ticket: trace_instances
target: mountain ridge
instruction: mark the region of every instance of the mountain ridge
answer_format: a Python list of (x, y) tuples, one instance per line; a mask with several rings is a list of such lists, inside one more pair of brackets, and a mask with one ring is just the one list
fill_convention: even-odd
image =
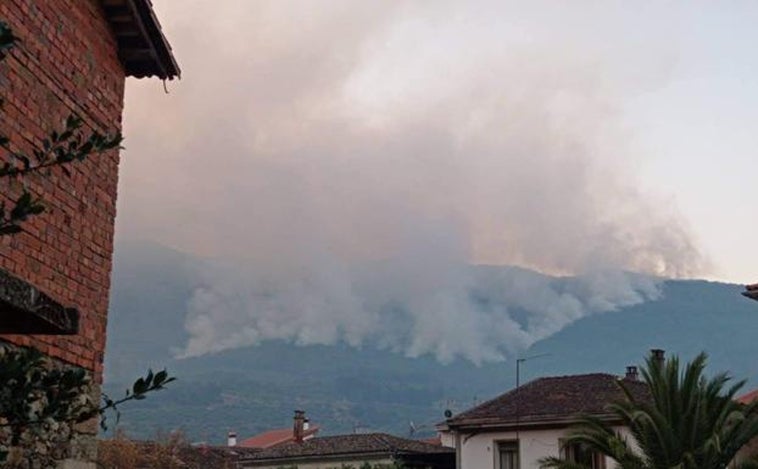
[[(148, 367), (167, 368), (180, 379), (170, 388), (124, 410), (121, 427), (136, 437), (152, 437), (156, 432), (182, 428), (193, 439), (222, 443), (227, 430), (235, 429), (242, 437), (272, 428), (289, 426), (293, 408), (305, 408), (314, 421), (322, 424), (327, 434), (350, 432), (357, 427), (408, 435), (411, 421), (420, 431), (416, 435), (432, 432), (433, 424), (443, 419), (444, 409), (459, 411), (513, 387), (515, 375), (514, 361), (492, 362), (477, 366), (459, 358), (444, 365), (429, 355), (413, 358), (367, 345), (359, 349), (344, 344), (300, 346), (283, 341), (267, 341), (263, 344), (180, 360), (172, 357), (188, 338), (183, 323), (187, 302), (197, 284), (192, 274), (203, 264), (189, 255), (148, 243), (119, 244), (115, 257), (105, 372), (105, 390), (114, 394)], [(609, 312), (592, 314), (577, 320), (553, 335), (535, 343), (520, 355), (549, 354), (522, 364), (521, 382), (542, 376), (588, 372), (608, 372), (621, 375), (626, 365), (640, 363), (649, 348), (661, 348), (688, 358), (705, 349), (711, 356), (710, 370), (727, 370), (758, 385), (758, 369), (751, 359), (751, 327), (758, 323), (758, 305), (740, 296), (740, 286), (701, 280), (668, 280), (661, 283), (662, 297)], [(524, 275), (545, 276), (524, 268)], [(497, 267), (485, 266), (483, 270), (498, 271)]]

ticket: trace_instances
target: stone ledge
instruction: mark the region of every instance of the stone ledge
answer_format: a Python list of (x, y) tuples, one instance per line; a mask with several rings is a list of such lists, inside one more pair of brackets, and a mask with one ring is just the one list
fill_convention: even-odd
[(79, 313), (77, 309), (64, 306), (54, 300), (31, 284), (0, 269), (0, 334), (37, 334), (60, 335), (73, 335), (78, 333), (78, 327)]

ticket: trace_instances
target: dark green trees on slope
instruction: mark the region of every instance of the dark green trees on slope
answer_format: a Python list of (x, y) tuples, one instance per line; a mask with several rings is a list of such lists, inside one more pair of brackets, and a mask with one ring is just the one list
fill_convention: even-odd
[[(707, 357), (703, 352), (682, 368), (676, 356), (663, 363), (649, 357), (642, 374), (651, 391), (650, 400), (638, 401), (620, 384), (626, 396), (625, 400), (612, 406), (610, 410), (628, 429), (634, 441), (629, 440), (606, 423), (594, 418), (583, 418), (582, 422), (573, 432), (568, 441), (585, 445), (589, 449), (612, 458), (620, 469), (720, 469), (729, 467), (758, 468), (758, 464), (752, 461), (743, 461), (731, 467), (739, 450), (758, 435), (758, 403), (740, 404), (734, 398), (745, 382), (730, 383), (730, 377), (723, 373), (710, 378), (704, 374)], [(548, 458), (542, 461), (542, 468), (584, 469), (585, 466), (555, 458)]]

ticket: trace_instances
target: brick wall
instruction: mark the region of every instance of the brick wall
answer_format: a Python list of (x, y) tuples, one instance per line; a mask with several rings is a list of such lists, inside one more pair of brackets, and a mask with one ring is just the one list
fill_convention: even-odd
[[(94, 371), (96, 377), (101, 378), (106, 329), (117, 185), (118, 151), (71, 165), (72, 175), (68, 176), (57, 168), (48, 176), (29, 180), (31, 190), (45, 198), (48, 210), (25, 225), (26, 232), (0, 238), (0, 267), (29, 282), (64, 305), (78, 307), (80, 314), (79, 334), (75, 336), (0, 336), (4, 340), (20, 345), (31, 345), (56, 358)], [(75, 113), (94, 129), (112, 132), (120, 129), (124, 89), (124, 71), (118, 59), (115, 40), (96, 0), (1, 0), (0, 18), (7, 22), (22, 42), (0, 65), (0, 95), (6, 101), (0, 112), (0, 133), (8, 135), (17, 150), (28, 150), (54, 129), (59, 129), (66, 116)], [(2, 194), (8, 195), (8, 185), (2, 181)]]

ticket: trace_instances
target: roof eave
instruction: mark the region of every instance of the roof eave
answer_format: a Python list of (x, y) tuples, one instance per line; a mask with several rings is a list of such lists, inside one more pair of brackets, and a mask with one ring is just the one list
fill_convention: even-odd
[[(534, 418), (524, 417), (517, 421), (513, 419), (491, 418), (463, 419), (456, 421), (448, 421), (436, 427), (442, 431), (450, 430), (455, 431), (464, 431), (469, 430), (473, 431), (490, 430), (505, 430), (552, 427), (561, 427), (573, 425), (580, 422), (580, 416), (574, 415), (570, 416), (555, 416)], [(592, 414), (592, 417), (611, 423), (616, 422), (619, 418), (613, 414), (608, 413), (606, 414)]]
[(446, 454), (452, 453), (453, 451), (426, 452), (394, 449), (379, 451), (366, 451), (344, 452), (329, 454), (323, 454), (305, 455), (257, 458), (253, 455), (248, 457), (242, 456), (239, 459), (240, 463), (244, 463), (250, 465), (259, 465), (278, 464), (303, 463), (319, 461), (337, 461), (371, 459), (379, 459), (395, 457), (418, 456)]
[(241, 456), (239, 461), (250, 464), (289, 463), (323, 461), (369, 458), (375, 459), (379, 458), (390, 457), (394, 454), (392, 451), (356, 451), (354, 452), (343, 452), (331, 454), (298, 455), (274, 457), (258, 458), (254, 455), (247, 457)]
[(100, 0), (106, 18), (110, 24), (117, 41), (119, 58), (123, 64), (126, 75), (140, 78), (154, 76), (163, 79), (180, 78), (181, 72), (173, 54), (171, 47), (163, 33), (159, 22), (149, 0)]

